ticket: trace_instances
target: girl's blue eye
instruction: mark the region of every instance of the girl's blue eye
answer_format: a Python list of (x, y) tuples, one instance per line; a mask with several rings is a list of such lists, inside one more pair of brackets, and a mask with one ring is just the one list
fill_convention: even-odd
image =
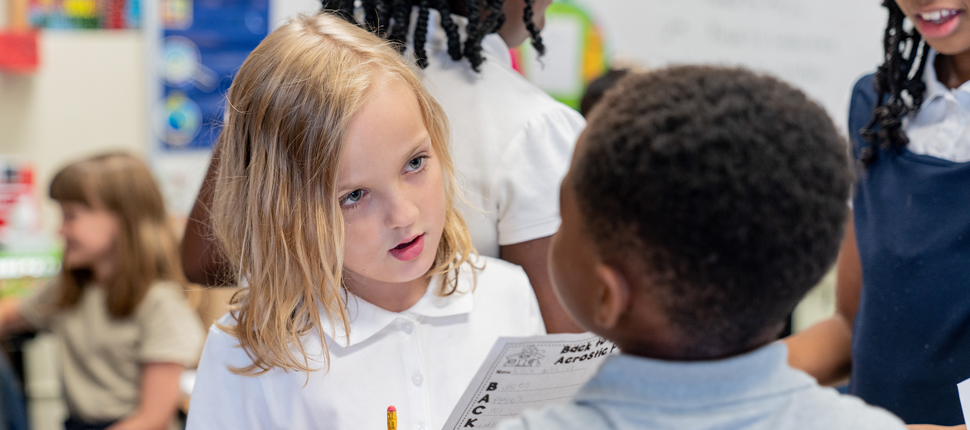
[(409, 161), (406, 167), (406, 171), (416, 171), (420, 169), (424, 164), (425, 160), (429, 157), (425, 156), (421, 156), (413, 158)]
[(341, 200), (340, 204), (344, 206), (352, 205), (358, 202), (364, 195), (364, 190), (358, 189), (349, 193)]

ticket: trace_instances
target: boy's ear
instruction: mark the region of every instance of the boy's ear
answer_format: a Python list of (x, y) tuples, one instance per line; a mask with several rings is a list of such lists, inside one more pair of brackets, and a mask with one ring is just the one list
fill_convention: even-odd
[(596, 325), (602, 328), (613, 329), (630, 306), (631, 291), (632, 285), (624, 272), (611, 265), (604, 263), (599, 263), (596, 268), (597, 275), (601, 280), (603, 287), (594, 299), (598, 301), (593, 318)]

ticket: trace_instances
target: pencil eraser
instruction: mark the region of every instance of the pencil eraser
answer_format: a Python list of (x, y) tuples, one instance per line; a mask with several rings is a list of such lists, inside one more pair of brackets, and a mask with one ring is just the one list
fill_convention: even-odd
[(396, 408), (392, 405), (393, 406), (389, 406), (387, 409), (388, 412), (396, 412)]

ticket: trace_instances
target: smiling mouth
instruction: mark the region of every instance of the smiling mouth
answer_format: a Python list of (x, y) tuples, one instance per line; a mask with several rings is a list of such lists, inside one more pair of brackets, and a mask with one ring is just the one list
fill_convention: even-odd
[(934, 25), (940, 25), (954, 18), (963, 12), (961, 10), (945, 9), (937, 10), (916, 14), (920, 19)]
[(914, 17), (914, 24), (923, 37), (929, 39), (939, 39), (949, 37), (956, 31), (961, 21), (965, 11), (956, 9), (937, 9), (916, 13)]

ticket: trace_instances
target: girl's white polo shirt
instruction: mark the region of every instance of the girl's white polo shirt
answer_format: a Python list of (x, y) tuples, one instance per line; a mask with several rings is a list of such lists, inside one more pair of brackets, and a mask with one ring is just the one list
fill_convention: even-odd
[[(227, 366), (244, 367), (252, 362), (235, 339), (214, 325), (210, 328), (191, 401), (187, 430), (231, 429), (334, 429), (361, 430), (386, 428), (386, 408), (392, 405), (397, 408), (399, 428), (413, 430), (439, 430), (499, 336), (534, 336), (545, 332), (537, 302), (524, 271), (519, 267), (497, 259), (481, 257), (476, 264), (485, 268), (474, 275), (468, 263), (460, 268), (458, 293), (444, 297), (437, 296), (438, 278), (433, 278), (426, 293), (412, 308), (400, 313), (388, 312), (352, 295), (347, 303), (352, 329), (348, 340), (340, 330), (325, 337), (330, 344), (330, 370), (305, 373), (275, 369), (258, 376), (240, 376), (229, 371)], [(302, 338), (311, 363), (322, 363), (322, 350), (316, 333)], [(234, 325), (234, 319), (228, 314), (220, 320), (221, 324)]]

